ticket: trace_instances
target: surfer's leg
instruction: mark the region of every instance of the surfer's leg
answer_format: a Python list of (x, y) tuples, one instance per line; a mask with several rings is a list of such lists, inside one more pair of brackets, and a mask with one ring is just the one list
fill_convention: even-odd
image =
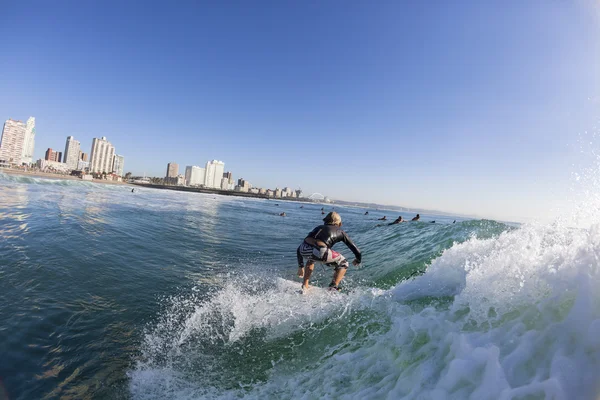
[(301, 246), (299, 246), (297, 250), (298, 270), (298, 277), (302, 278), (304, 275), (304, 264), (303, 257), (301, 253)]
[(348, 262), (343, 255), (332, 250), (329, 250), (327, 257), (327, 264), (335, 267), (334, 273), (330, 287), (337, 288), (344, 276), (348, 267)]
[(336, 287), (339, 285), (345, 275), (346, 271), (347, 271), (347, 267), (336, 267), (333, 277), (332, 284)]
[(309, 286), (309, 280), (312, 274), (314, 267), (314, 261), (310, 260), (308, 260), (306, 266), (304, 270), (304, 276), (302, 288), (308, 288)]

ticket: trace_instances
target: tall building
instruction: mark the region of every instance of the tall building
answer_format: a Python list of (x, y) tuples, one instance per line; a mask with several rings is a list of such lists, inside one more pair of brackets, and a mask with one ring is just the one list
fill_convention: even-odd
[(209, 188), (220, 188), (221, 183), (224, 171), (224, 163), (217, 160), (213, 160), (206, 163), (206, 171), (205, 186)]
[(67, 165), (67, 169), (76, 170), (78, 166), (80, 152), (80, 141), (75, 140), (73, 136), (68, 136), (65, 144), (64, 161)]
[(35, 117), (30, 117), (27, 121), (25, 129), (24, 144), (23, 142), (22, 157), (21, 162), (25, 164), (31, 164), (33, 161), (34, 150), (35, 144), (35, 132), (36, 134), (35, 125)]
[(197, 166), (187, 166), (185, 173), (185, 184), (189, 186), (195, 186), (204, 185), (205, 179), (205, 169)]
[(45, 160), (48, 161), (58, 162), (62, 162), (62, 153), (60, 152), (55, 151), (51, 148), (48, 148), (45, 154)]
[(172, 163), (168, 163), (167, 168), (166, 178), (177, 178), (177, 177), (179, 173), (179, 165), (176, 163), (170, 162)]
[(87, 162), (88, 160), (88, 153), (85, 153), (81, 151), (79, 153), (79, 160), (82, 161)]
[(113, 161), (115, 150), (113, 145), (104, 137), (100, 138), (94, 138), (92, 144), (90, 160), (90, 172), (95, 173), (112, 173)]
[(123, 176), (124, 174), (124, 156), (120, 155), (115, 155), (114, 157), (113, 170), (114, 173), (119, 176)]
[(13, 164), (20, 165), (22, 164), (23, 148), (26, 132), (26, 125), (21, 121), (19, 121), (8, 119), (4, 124), (1, 141), (0, 142), (0, 163), (7, 165)]

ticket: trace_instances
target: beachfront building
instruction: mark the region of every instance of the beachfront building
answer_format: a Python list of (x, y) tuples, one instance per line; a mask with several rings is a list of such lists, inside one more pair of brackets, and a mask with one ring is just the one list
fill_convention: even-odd
[(88, 162), (88, 153), (85, 153), (81, 151), (79, 153), (79, 160), (86, 162)]
[(115, 149), (113, 145), (104, 137), (100, 138), (93, 138), (90, 161), (90, 173), (110, 173), (112, 172)]
[(179, 174), (179, 165), (176, 163), (170, 162), (172, 163), (168, 163), (167, 168), (167, 172), (165, 177), (168, 179), (171, 178), (177, 178), (177, 177)]
[[(58, 161), (50, 160), (45, 160), (39, 159), (36, 164), (39, 169), (43, 172), (57, 172), (65, 174), (69, 173), (68, 172), (68, 168), (66, 164)], [(63, 154), (60, 152), (53, 152), (56, 154)]]
[(22, 152), (21, 163), (29, 165), (29, 164), (33, 163), (33, 158), (35, 143), (35, 117), (30, 117), (27, 121), (25, 128), (25, 133)]
[(124, 174), (124, 156), (120, 155), (115, 155), (114, 158), (113, 164), (113, 168), (112, 172), (117, 175), (122, 177)]
[(216, 160), (213, 160), (206, 163), (206, 169), (205, 186), (209, 188), (220, 188), (221, 183), (224, 171), (224, 162)]
[(51, 148), (48, 148), (45, 154), (45, 156), (44, 160), (46, 161), (50, 161), (60, 163), (62, 162), (62, 152), (55, 151)]
[(223, 177), (221, 181), (220, 188), (222, 190), (229, 190), (229, 179), (225, 177)]
[(274, 197), (277, 198), (281, 198), (282, 196), (282, 190), (278, 188), (276, 188), (274, 192)]
[(2, 137), (0, 140), (0, 165), (22, 165), (23, 148), (26, 132), (26, 126), (24, 122), (8, 119), (4, 124), (2, 133)]
[(187, 166), (185, 173), (185, 184), (188, 186), (197, 186), (204, 185), (205, 179), (205, 169), (198, 166)]
[(73, 136), (68, 136), (66, 142), (65, 146), (64, 159), (64, 163), (67, 165), (68, 169), (76, 170), (78, 166), (79, 156), (81, 151), (80, 148), (80, 141), (75, 140)]
[(87, 161), (79, 160), (78, 163), (77, 170), (80, 171), (89, 172), (89, 164), (91, 164)]
[(252, 186), (249, 182), (242, 178), (240, 178), (239, 180), (238, 178), (238, 183), (234, 190), (236, 191), (243, 192), (249, 192), (249, 191), (252, 187)]

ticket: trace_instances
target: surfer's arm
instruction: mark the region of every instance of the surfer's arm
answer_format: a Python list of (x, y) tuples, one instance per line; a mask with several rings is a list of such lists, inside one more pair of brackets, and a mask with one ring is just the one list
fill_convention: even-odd
[(348, 248), (352, 251), (355, 257), (357, 262), (360, 263), (361, 261), (362, 256), (360, 251), (358, 248), (350, 238), (344, 232), (343, 237), (343, 241)]

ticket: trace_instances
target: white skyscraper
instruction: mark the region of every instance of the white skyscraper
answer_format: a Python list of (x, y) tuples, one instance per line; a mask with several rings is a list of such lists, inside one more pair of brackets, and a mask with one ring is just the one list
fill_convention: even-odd
[(93, 140), (90, 159), (90, 172), (94, 172), (103, 173), (103, 172), (110, 173), (113, 171), (113, 161), (115, 150), (113, 145), (107, 141), (106, 137), (102, 137), (101, 139), (95, 137)]
[(114, 157), (113, 170), (114, 173), (119, 176), (123, 176), (124, 174), (124, 156), (119, 155), (115, 155)]
[(2, 137), (0, 141), (0, 163), (7, 165), (14, 164), (21, 165), (22, 161), (24, 140), (25, 140), (26, 126), (22, 121), (17, 121), (10, 119), (5, 122), (2, 133)]
[(65, 150), (63, 158), (64, 163), (67, 164), (67, 168), (73, 170), (78, 169), (78, 165), (80, 152), (80, 141), (75, 140), (73, 136), (69, 136), (66, 141)]
[(196, 166), (187, 166), (185, 173), (185, 184), (189, 186), (197, 186), (205, 184), (205, 178), (206, 172), (205, 168), (203, 168)]
[(220, 188), (224, 170), (224, 163), (217, 160), (213, 160), (206, 163), (206, 171), (205, 186), (209, 188)]
[(30, 117), (27, 121), (25, 131), (21, 162), (27, 164), (31, 164), (33, 161), (34, 150), (35, 144), (35, 136), (36, 132), (35, 127), (35, 117)]

